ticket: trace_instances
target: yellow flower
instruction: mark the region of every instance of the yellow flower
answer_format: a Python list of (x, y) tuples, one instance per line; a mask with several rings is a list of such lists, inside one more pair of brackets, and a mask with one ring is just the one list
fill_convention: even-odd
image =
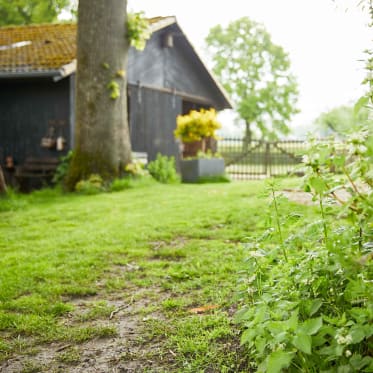
[(175, 137), (179, 139), (183, 142), (188, 142), (199, 141), (207, 137), (211, 137), (216, 138), (215, 131), (222, 127), (221, 126), (217, 119), (217, 115), (215, 109), (212, 108), (208, 110), (202, 109), (200, 111), (192, 110), (189, 114), (183, 115), (179, 115), (176, 120), (177, 124), (176, 130), (174, 132)]

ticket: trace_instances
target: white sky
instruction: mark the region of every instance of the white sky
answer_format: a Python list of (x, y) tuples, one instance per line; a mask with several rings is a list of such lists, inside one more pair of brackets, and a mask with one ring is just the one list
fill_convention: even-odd
[(128, 9), (134, 11), (144, 11), (147, 17), (173, 15), (177, 17), (178, 23), (204, 60), (204, 40), (210, 28), (218, 24), (224, 25), (243, 16), (247, 16), (256, 21), (263, 23), (272, 36), (273, 41), (283, 47), (289, 54), (292, 65), (292, 70), (298, 79), (300, 94), (298, 106), (301, 111), (294, 119), (292, 127), (307, 127), (322, 112), (337, 106), (354, 102), (364, 93), (365, 89), (360, 83), (365, 77), (364, 61), (366, 57), (363, 51), (372, 47), (373, 33), (369, 26), (368, 10), (363, 11), (357, 6), (359, 0), (233, 0), (226, 1), (218, 0), (190, 0), (186, 1), (168, 0), (128, 0)]

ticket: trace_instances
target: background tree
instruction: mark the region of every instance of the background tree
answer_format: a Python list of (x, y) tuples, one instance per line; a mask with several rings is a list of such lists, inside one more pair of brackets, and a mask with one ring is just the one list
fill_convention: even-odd
[(367, 124), (369, 115), (368, 108), (362, 107), (357, 113), (353, 106), (344, 105), (334, 108), (327, 112), (322, 113), (315, 121), (315, 125), (321, 130), (323, 135), (336, 135), (343, 136), (350, 130), (357, 126)]
[(293, 114), (297, 113), (296, 104), (298, 93), (295, 77), (291, 74), (289, 57), (281, 47), (273, 43), (270, 35), (261, 24), (244, 17), (231, 23), (225, 29), (219, 25), (211, 29), (207, 37), (206, 42), (213, 59), (213, 70), (217, 75), (234, 102), (239, 115), (245, 122), (246, 126), (245, 137), (247, 145), (251, 139), (253, 130), (258, 129), (264, 138), (273, 138), (280, 134), (289, 134), (288, 124)]
[(80, 0), (78, 8), (77, 69), (76, 100), (75, 147), (66, 181), (66, 185), (71, 191), (79, 180), (87, 179), (91, 174), (100, 174), (104, 180), (109, 180), (119, 175), (125, 164), (131, 162), (131, 149), (128, 126), (126, 84), (126, 71), (129, 42), (127, 36), (127, 0), (97, 0), (94, 7), (91, 0)]
[(71, 2), (70, 0), (0, 0), (0, 26), (9, 25), (23, 25), (35, 23), (48, 23), (56, 21), (59, 14), (64, 10), (68, 10)]

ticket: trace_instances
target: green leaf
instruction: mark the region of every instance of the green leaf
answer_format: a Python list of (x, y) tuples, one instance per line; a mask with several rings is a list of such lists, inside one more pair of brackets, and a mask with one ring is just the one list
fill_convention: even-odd
[(371, 363), (373, 363), (373, 358), (368, 356), (363, 357), (359, 354), (354, 354), (350, 359), (350, 361), (349, 361), (352, 367), (359, 371)]
[(339, 366), (337, 369), (337, 373), (351, 373), (351, 367), (348, 365), (342, 365), (344, 366)]
[(307, 192), (311, 192), (311, 188), (309, 184), (306, 184), (304, 187), (304, 191)]
[(358, 325), (357, 325), (353, 327), (352, 327), (349, 332), (352, 338), (352, 342), (351, 343), (353, 344), (361, 342), (365, 337), (365, 331), (363, 327)]
[(319, 309), (322, 305), (323, 301), (320, 299), (315, 299), (312, 303), (309, 310), (309, 316), (311, 316), (315, 314)]
[(290, 318), (286, 321), (287, 325), (287, 327), (291, 330), (295, 331), (297, 329), (298, 325), (298, 315), (299, 311), (300, 310), (296, 309), (291, 314)]
[(287, 330), (287, 326), (286, 322), (278, 321), (272, 321), (267, 324), (268, 329), (273, 336), (275, 336), (278, 334), (282, 333)]
[(294, 355), (294, 353), (283, 351), (275, 351), (270, 354), (268, 358), (267, 367), (267, 373), (277, 373), (281, 372), (282, 369), (285, 368), (289, 367)]
[(322, 319), (320, 316), (319, 318), (315, 318), (306, 320), (300, 327), (299, 330), (301, 332), (308, 335), (313, 335), (317, 333), (322, 326)]
[(296, 348), (307, 354), (311, 354), (312, 343), (312, 339), (309, 335), (301, 333), (299, 333), (293, 338), (292, 343)]
[(257, 337), (255, 341), (255, 346), (260, 356), (264, 351), (267, 344), (266, 339), (262, 337)]
[(369, 102), (369, 96), (367, 95), (368, 96), (363, 96), (359, 98), (359, 99), (356, 103), (354, 107), (354, 115), (357, 116), (361, 109), (366, 106)]
[(254, 339), (257, 334), (255, 330), (256, 329), (247, 329), (242, 333), (241, 340), (241, 346), (250, 342)]
[(310, 177), (309, 181), (310, 185), (315, 191), (317, 194), (321, 194), (327, 191), (328, 189), (323, 179), (319, 177)]
[(339, 345), (335, 343), (334, 342), (331, 346), (327, 346), (320, 349), (318, 352), (321, 355), (327, 355), (334, 358), (336, 356), (342, 356), (345, 346), (343, 345)]

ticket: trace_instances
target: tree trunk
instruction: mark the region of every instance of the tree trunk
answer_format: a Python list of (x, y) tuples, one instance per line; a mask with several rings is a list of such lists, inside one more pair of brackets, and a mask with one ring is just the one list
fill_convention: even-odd
[(127, 86), (126, 73), (129, 44), (127, 38), (127, 0), (96, 0), (93, 5), (92, 0), (80, 0), (78, 9), (77, 64), (75, 147), (75, 153), (71, 162), (66, 182), (68, 189), (72, 190), (78, 181), (87, 178), (92, 174), (100, 174), (104, 180), (111, 180), (121, 173), (125, 165), (131, 161), (131, 149), (128, 125), (127, 104)]
[(6, 194), (7, 190), (7, 189), (4, 176), (1, 165), (0, 166), (0, 195), (5, 194)]
[(249, 151), (251, 142), (252, 140), (252, 134), (249, 122), (245, 121), (245, 133), (242, 146), (243, 146), (242, 151), (245, 154)]

